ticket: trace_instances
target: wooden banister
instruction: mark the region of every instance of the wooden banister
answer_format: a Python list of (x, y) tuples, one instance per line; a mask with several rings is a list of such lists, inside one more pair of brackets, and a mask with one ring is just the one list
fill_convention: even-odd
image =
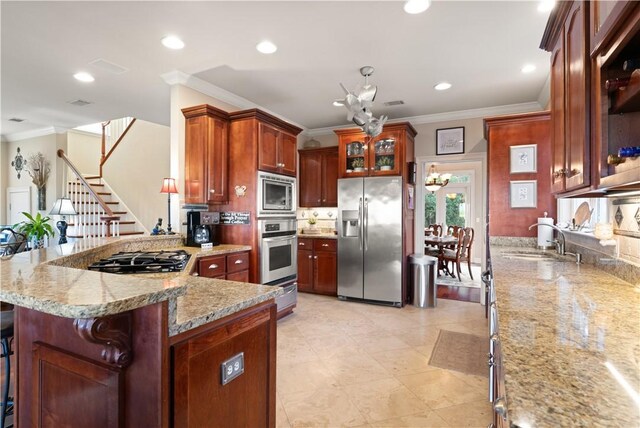
[(136, 118), (132, 118), (131, 122), (128, 125), (120, 136), (110, 149), (106, 155), (104, 154), (105, 150), (105, 128), (110, 122), (103, 123), (102, 132), (102, 152), (99, 169), (99, 173), (102, 178), (103, 172), (103, 166), (120, 143), (136, 121)]
[(115, 219), (119, 219), (119, 216), (115, 216), (113, 212), (105, 202), (91, 186), (85, 179), (77, 169), (68, 158), (62, 149), (59, 149), (57, 152), (58, 157), (62, 159), (72, 171), (84, 186), (92, 197), (94, 198), (105, 212), (105, 217), (110, 217), (112, 221)]

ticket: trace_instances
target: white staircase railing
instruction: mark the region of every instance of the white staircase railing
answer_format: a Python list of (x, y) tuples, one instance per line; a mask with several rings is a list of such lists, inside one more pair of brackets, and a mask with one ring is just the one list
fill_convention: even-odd
[(102, 137), (101, 148), (100, 171), (100, 176), (102, 176), (102, 168), (117, 146), (122, 140), (133, 124), (135, 123), (136, 119), (132, 117), (125, 117), (118, 119), (112, 120), (102, 123)]
[(66, 189), (68, 194), (77, 213), (74, 219), (74, 225), (76, 229), (76, 236), (79, 233), (83, 238), (94, 237), (99, 237), (120, 236), (120, 217), (114, 214), (105, 202), (70, 161), (65, 154), (63, 150), (58, 150), (57, 154), (67, 165), (69, 169), (76, 177), (75, 181), (67, 180)]

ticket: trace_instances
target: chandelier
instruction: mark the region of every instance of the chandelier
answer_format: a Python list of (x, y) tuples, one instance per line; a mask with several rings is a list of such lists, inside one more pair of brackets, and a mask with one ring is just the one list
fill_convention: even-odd
[(433, 193), (438, 190), (447, 185), (452, 175), (449, 173), (441, 174), (436, 171), (435, 167), (436, 166), (432, 164), (429, 170), (429, 173), (425, 181), (425, 186), (427, 190)]
[(368, 83), (368, 77), (373, 74), (374, 68), (370, 66), (365, 66), (359, 69), (361, 74), (365, 78), (364, 85), (358, 85), (353, 92), (348, 91), (341, 82), (340, 85), (345, 93), (345, 98), (334, 102), (335, 105), (343, 105), (348, 109), (347, 120), (352, 121), (361, 128), (365, 134), (371, 137), (375, 137), (381, 133), (384, 124), (388, 118), (383, 115), (379, 119), (374, 117), (370, 109), (372, 107), (377, 91), (377, 86)]

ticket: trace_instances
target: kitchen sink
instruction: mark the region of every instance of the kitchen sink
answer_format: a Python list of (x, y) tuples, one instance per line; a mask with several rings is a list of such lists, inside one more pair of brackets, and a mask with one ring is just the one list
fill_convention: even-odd
[(521, 260), (532, 261), (554, 261), (558, 259), (551, 255), (543, 253), (538, 253), (519, 251), (515, 251), (513, 252), (504, 252), (500, 254), (503, 257), (509, 259)]

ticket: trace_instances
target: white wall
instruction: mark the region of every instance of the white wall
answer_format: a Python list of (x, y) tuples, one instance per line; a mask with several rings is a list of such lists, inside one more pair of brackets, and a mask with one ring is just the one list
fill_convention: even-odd
[(11, 161), (9, 158), (9, 143), (3, 140), (0, 143), (0, 225), (4, 225), (7, 221), (6, 197), (6, 189), (8, 185), (9, 170), (11, 169)]
[[(140, 120), (137, 120), (106, 162), (103, 167), (103, 178), (132, 214), (140, 220), (146, 229), (151, 230), (156, 223), (158, 218), (163, 218), (163, 228), (167, 226), (167, 195), (160, 193), (163, 177), (170, 177), (170, 131), (169, 127)], [(176, 229), (177, 217), (172, 216), (172, 229)], [(176, 195), (171, 197), (177, 199)]]
[(66, 154), (71, 161), (83, 175), (99, 175), (99, 165), (101, 153), (101, 136), (95, 134), (74, 130), (70, 130), (67, 134), (67, 147)]

